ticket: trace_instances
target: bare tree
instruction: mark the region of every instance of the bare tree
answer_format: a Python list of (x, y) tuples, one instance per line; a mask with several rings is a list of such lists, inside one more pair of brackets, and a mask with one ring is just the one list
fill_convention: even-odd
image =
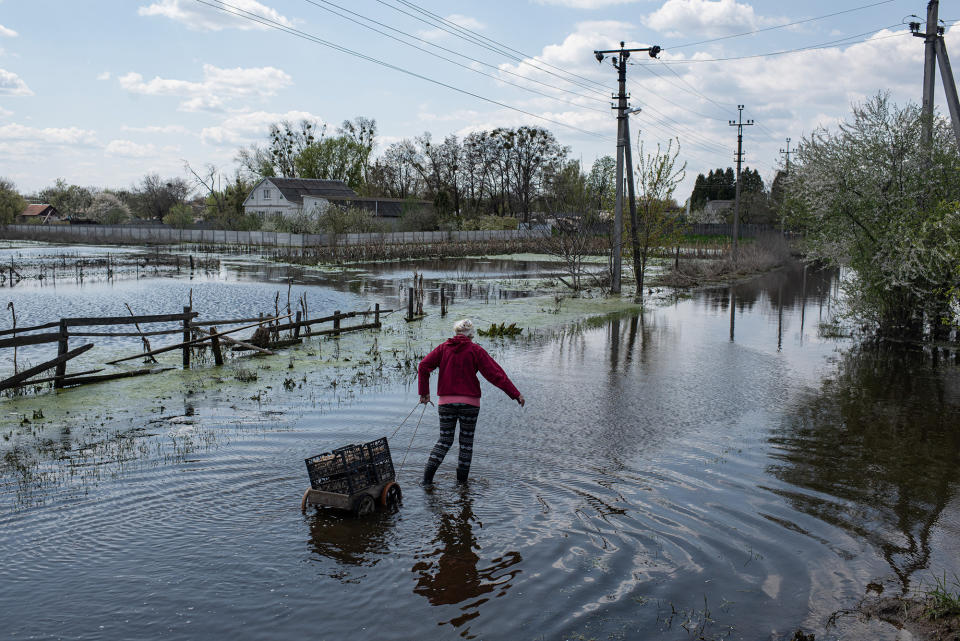
[(680, 232), (679, 219), (673, 197), (676, 188), (685, 176), (686, 162), (678, 168), (676, 163), (680, 150), (678, 141), (674, 150), (672, 139), (664, 150), (658, 145), (655, 153), (645, 154), (642, 142), (639, 148), (639, 164), (636, 169), (639, 193), (636, 217), (631, 216), (630, 233), (636, 284), (636, 297), (642, 298), (646, 271), (652, 252), (658, 248), (672, 243)]
[(541, 250), (557, 257), (562, 261), (566, 277), (558, 277), (566, 286), (576, 291), (583, 288), (585, 279), (589, 277), (596, 286), (605, 286), (596, 273), (589, 270), (587, 260), (589, 256), (601, 255), (609, 250), (609, 240), (605, 235), (598, 213), (591, 206), (591, 198), (586, 177), (582, 173), (579, 163), (571, 161), (563, 165), (556, 163), (545, 175), (546, 185), (544, 203), (553, 222), (554, 228), (545, 232), (540, 243)]
[(175, 205), (183, 203), (191, 190), (187, 182), (179, 178), (162, 179), (158, 174), (147, 174), (139, 186), (135, 186), (132, 191), (135, 212), (142, 218), (160, 220), (169, 213), (171, 208)]

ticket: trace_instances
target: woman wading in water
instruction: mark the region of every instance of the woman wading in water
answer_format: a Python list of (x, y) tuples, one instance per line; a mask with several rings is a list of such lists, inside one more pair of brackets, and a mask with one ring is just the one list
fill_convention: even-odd
[(418, 388), (421, 403), (430, 403), (430, 373), (439, 366), (438, 385), (438, 405), (440, 436), (430, 455), (424, 471), (423, 480), (425, 484), (432, 483), (435, 473), (452, 445), (457, 422), (460, 426), (457, 480), (462, 483), (467, 480), (471, 463), (474, 434), (480, 407), (481, 388), (476, 373), (480, 373), (488, 381), (502, 390), (522, 407), (526, 401), (496, 361), (480, 346), (472, 342), (474, 327), (470, 319), (462, 319), (454, 325), (455, 335), (431, 351), (420, 363), (418, 369)]

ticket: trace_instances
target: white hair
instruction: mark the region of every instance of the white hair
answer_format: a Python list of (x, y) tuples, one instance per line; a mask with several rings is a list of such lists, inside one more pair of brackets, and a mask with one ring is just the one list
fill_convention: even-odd
[(457, 321), (454, 325), (454, 330), (456, 334), (472, 337), (474, 334), (474, 325), (470, 319), (464, 319)]

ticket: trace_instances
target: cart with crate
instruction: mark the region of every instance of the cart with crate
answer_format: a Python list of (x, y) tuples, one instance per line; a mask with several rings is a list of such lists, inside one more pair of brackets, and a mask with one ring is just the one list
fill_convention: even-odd
[(373, 512), (378, 504), (388, 508), (398, 507), (403, 499), (400, 487), (395, 481), (395, 473), (387, 438), (383, 437), (366, 443), (349, 445), (305, 459), (311, 485), (304, 493), (301, 503), (301, 510), (305, 512), (308, 506), (331, 507), (351, 511), (359, 517)]

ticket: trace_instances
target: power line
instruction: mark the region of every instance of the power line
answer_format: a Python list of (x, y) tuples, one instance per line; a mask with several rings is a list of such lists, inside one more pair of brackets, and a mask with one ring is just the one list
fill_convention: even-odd
[[(696, 115), (709, 119), (719, 121), (724, 121), (724, 119), (704, 114), (668, 99), (657, 93), (658, 97), (678, 107)], [(638, 65), (643, 69), (664, 81), (695, 96), (696, 94), (677, 85), (660, 74), (655, 71), (651, 65)], [(706, 99), (706, 96), (700, 96)], [(635, 63), (627, 63), (631, 65)]]
[(668, 64), (665, 68), (672, 73), (685, 84), (689, 86), (696, 93), (722, 109), (728, 110), (732, 108), (733, 104), (724, 105), (703, 94), (689, 83)]
[(759, 54), (718, 58), (677, 60), (665, 60), (661, 62), (664, 66), (741, 60), (775, 56), (791, 53), (826, 48), (840, 43), (857, 44), (863, 42), (881, 40), (909, 35), (909, 32), (899, 32), (887, 36), (873, 37), (852, 41), (853, 39), (865, 36), (871, 36), (879, 31), (900, 26), (900, 22), (896, 24), (857, 34), (836, 40), (809, 46)]
[[(404, 0), (398, 0), (403, 4), (431, 17), (432, 22), (411, 13), (384, 0), (375, 0), (379, 3), (407, 16), (459, 38), (498, 54), (506, 57), (520, 64), (524, 64), (561, 80), (592, 91), (598, 91), (594, 86), (587, 85), (542, 68), (530, 62), (525, 58), (534, 58), (518, 51), (523, 58), (510, 53), (513, 49), (458, 25)], [(593, 85), (606, 89), (605, 85), (596, 81), (559, 69), (569, 75), (582, 78)], [(494, 44), (488, 44), (482, 41), (486, 40)], [(446, 26), (450, 24), (456, 31)], [(547, 66), (554, 66), (542, 63)]]
[[(606, 102), (605, 98), (580, 93), (518, 74), (501, 68), (496, 65), (477, 59), (457, 51), (431, 42), (427, 40), (341, 6), (327, 0), (318, 1), (335, 9), (319, 5), (317, 1), (311, 0), (305, 0), (306, 2), (363, 27), (407, 45), (423, 52), (461, 67), (526, 90), (527, 88), (489, 74), (485, 74), (467, 66), (408, 42), (363, 23), (337, 11), (341, 11), (427, 45), (458, 56), (470, 61), (522, 79), (534, 83), (579, 97), (599, 101)], [(536, 92), (550, 98), (560, 100), (559, 98)], [(570, 104), (580, 106), (573, 102), (561, 100)]]
[(670, 47), (663, 47), (663, 49), (677, 49), (720, 41), (784, 28), (828, 18), (890, 3), (896, 0), (882, 0), (882, 1), (816, 17), (804, 19), (784, 24), (767, 27), (754, 30), (710, 39), (687, 43)]
[(410, 70), (381, 60), (320, 38), (311, 34), (292, 28), (260, 15), (241, 9), (222, 0), (194, 0), (197, 2), (221, 11), (267, 26), (332, 49), (426, 81), (501, 107), (595, 137), (608, 140), (608, 136), (540, 115), (525, 110), (449, 84)]
[[(315, 6), (372, 31), (459, 67), (535, 94), (581, 108), (606, 113), (607, 110), (589, 107), (527, 87), (479, 70), (406, 41), (391, 34), (361, 22), (327, 7), (322, 6), (313, 0), (305, 0)], [(360, 16), (365, 19), (418, 40), (425, 41), (417, 37), (366, 17)], [(588, 96), (574, 92), (569, 92), (575, 95), (593, 100), (604, 101), (598, 97)], [(320, 1), (352, 14), (360, 15), (324, 0)], [(496, 68), (492, 65), (464, 56), (466, 58), (474, 62)], [(546, 85), (562, 91), (569, 91), (550, 85)], [(457, 55), (463, 55), (454, 51), (450, 51)]]
[(689, 134), (661, 121), (656, 120), (649, 116), (641, 112), (640, 117), (645, 119), (641, 123), (666, 135), (670, 138), (682, 139), (686, 143), (707, 153), (711, 154), (724, 155), (728, 153), (728, 149), (711, 142), (702, 142), (700, 138)]
[[(457, 24), (430, 11), (421, 7), (410, 0), (395, 0), (401, 3), (444, 23), (451, 25), (458, 30), (496, 45), (521, 56), (523, 59), (536, 58), (525, 53), (470, 29)], [(544, 61), (539, 61), (542, 65), (576, 78), (583, 80), (606, 90), (607, 86), (591, 78), (574, 73), (566, 69), (552, 65)]]
[(761, 131), (772, 137), (776, 137), (777, 135), (772, 131), (768, 128), (760, 123), (755, 123)]
[[(657, 124), (673, 131), (677, 134), (681, 134), (699, 143), (699, 145), (705, 149), (712, 148), (713, 151), (719, 153), (726, 153), (728, 148), (699, 134), (693, 132), (684, 125), (666, 115), (648, 104), (647, 108), (660, 116), (660, 120)], [(672, 125), (667, 123), (673, 123)]]

